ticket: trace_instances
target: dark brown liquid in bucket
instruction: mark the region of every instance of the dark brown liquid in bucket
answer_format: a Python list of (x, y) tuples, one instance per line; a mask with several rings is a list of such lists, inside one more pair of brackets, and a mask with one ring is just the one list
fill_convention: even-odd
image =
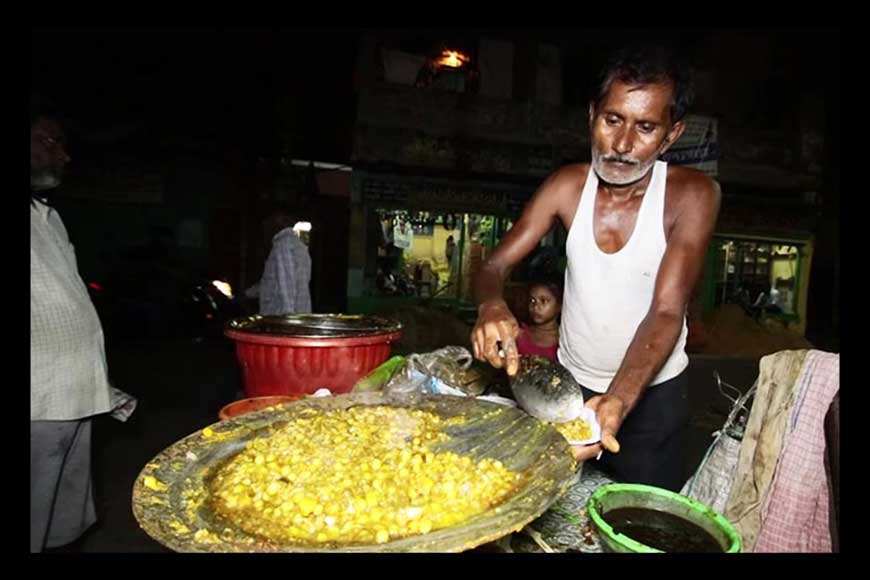
[(697, 525), (683, 518), (662, 511), (642, 508), (615, 508), (603, 514), (603, 518), (613, 529), (615, 533), (620, 533), (647, 546), (664, 552), (681, 553), (721, 553), (725, 550), (714, 537)]

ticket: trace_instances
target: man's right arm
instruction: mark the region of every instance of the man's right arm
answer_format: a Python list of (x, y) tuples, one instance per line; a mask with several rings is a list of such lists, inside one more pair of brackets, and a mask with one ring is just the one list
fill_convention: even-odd
[[(578, 166), (573, 165), (558, 170), (548, 177), (535, 193), (524, 209), (520, 218), (497, 246), (490, 257), (486, 259), (474, 279), (475, 298), (478, 305), (478, 320), (472, 332), (472, 343), (475, 357), (479, 360), (487, 361), (498, 369), (505, 365), (509, 376), (517, 372), (519, 360), (515, 341), (519, 331), (518, 324), (503, 298), (503, 288), (512, 268), (530, 253), (552, 226), (555, 219), (560, 216), (564, 222), (577, 181)], [(498, 342), (504, 355), (504, 361), (499, 353)]]

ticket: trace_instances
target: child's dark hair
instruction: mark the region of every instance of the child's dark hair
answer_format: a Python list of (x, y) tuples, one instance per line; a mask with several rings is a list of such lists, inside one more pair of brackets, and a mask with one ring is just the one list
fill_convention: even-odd
[(563, 295), (562, 282), (557, 276), (542, 276), (540, 277), (536, 277), (531, 279), (528, 284), (528, 289), (530, 290), (535, 286), (540, 286), (548, 289), (557, 299), (561, 303)]

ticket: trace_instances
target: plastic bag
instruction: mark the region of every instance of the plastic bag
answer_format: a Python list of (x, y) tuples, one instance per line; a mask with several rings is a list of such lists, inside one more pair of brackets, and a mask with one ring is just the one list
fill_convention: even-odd
[[(723, 382), (716, 372), (716, 377), (720, 392), (733, 403), (732, 409), (722, 429), (713, 433), (714, 439), (700, 465), (694, 474), (686, 483), (680, 493), (696, 500), (708, 506), (718, 513), (723, 513), (728, 501), (737, 467), (745, 424), (748, 415), (749, 401), (756, 391), (757, 383), (750, 388), (746, 393), (741, 395), (739, 390)], [(737, 396), (731, 397), (723, 391), (723, 387), (737, 392)]]
[[(446, 347), (426, 354), (412, 354), (407, 356), (403, 365), (396, 370), (384, 386), (384, 396), (390, 399), (412, 399), (424, 394), (437, 395), (448, 395), (465, 396), (463, 392), (455, 386), (450, 384), (448, 377), (452, 366), (466, 364), (463, 355), (469, 352), (461, 347)], [(471, 357), (469, 353), (466, 367), (471, 364)]]
[(403, 365), (397, 369), (384, 386), (383, 391), (386, 398), (411, 398), (424, 394), (436, 394), (460, 396), (467, 396), (456, 383), (459, 375), (471, 365), (473, 359), (468, 350), (457, 346), (449, 346), (429, 353), (408, 355)]
[(139, 401), (133, 396), (110, 385), (110, 416), (119, 421), (124, 422), (133, 414)]

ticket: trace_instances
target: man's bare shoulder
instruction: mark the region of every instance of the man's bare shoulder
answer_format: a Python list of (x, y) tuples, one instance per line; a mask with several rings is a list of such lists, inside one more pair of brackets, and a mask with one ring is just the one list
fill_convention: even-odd
[(563, 199), (566, 195), (571, 198), (575, 198), (583, 188), (587, 177), (590, 165), (587, 163), (575, 163), (560, 167), (551, 173), (539, 189), (541, 193), (547, 196), (555, 196)]
[(670, 165), (668, 169), (667, 183), (668, 203), (680, 206), (687, 204), (694, 206), (718, 203), (721, 192), (717, 182), (699, 170), (690, 168)]
[(562, 182), (581, 185), (584, 184), (590, 168), (590, 163), (573, 163), (561, 167), (554, 172), (552, 177)]

